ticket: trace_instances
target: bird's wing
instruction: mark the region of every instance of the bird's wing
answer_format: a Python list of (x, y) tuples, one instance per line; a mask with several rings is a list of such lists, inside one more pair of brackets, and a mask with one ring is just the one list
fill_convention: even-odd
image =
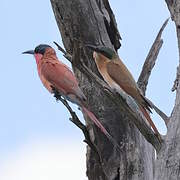
[(133, 77), (129, 71), (123, 63), (122, 61), (117, 60), (115, 61), (109, 61), (107, 64), (107, 71), (110, 76), (125, 92), (130, 95), (141, 105), (149, 110), (148, 106), (149, 106), (145, 101), (139, 90), (137, 85)]
[(84, 99), (85, 97), (83, 93), (79, 87), (76, 78), (70, 69), (64, 64), (57, 62), (58, 63), (53, 63), (46, 61), (48, 62), (44, 62), (41, 67), (41, 73), (47, 81), (49, 81), (52, 85), (55, 88), (61, 93), (65, 94), (63, 95), (67, 95), (69, 94), (74, 95), (80, 98), (80, 99)]

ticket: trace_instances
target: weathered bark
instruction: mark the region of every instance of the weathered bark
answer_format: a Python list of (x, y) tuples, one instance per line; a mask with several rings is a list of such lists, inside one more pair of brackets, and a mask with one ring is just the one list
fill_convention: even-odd
[[(120, 145), (123, 145), (123, 153), (119, 154), (104, 136), (92, 125), (88, 125), (92, 140), (94, 141), (101, 155), (102, 161), (101, 163), (98, 162), (94, 153), (89, 147), (87, 157), (87, 175), (90, 180), (105, 180), (132, 179), (153, 180), (153, 175), (154, 151), (152, 147), (139, 132), (127, 117), (127, 113), (120, 107), (115, 106), (115, 104), (110, 101), (108, 97), (103, 94), (103, 93), (94, 82), (90, 82), (84, 74), (78, 73), (76, 72), (79, 82), (82, 89), (88, 98), (89, 105), (92, 110), (105, 126)], [(65, 48), (71, 55), (73, 52), (73, 40), (78, 39), (85, 43), (103, 45), (110, 47), (114, 47), (114, 49), (118, 49), (120, 45), (119, 40), (120, 36), (117, 29), (113, 14), (110, 8), (107, 0), (75, 0), (51, 0), (52, 5)], [(92, 58), (92, 54), (88, 53), (88, 59), (84, 58), (83, 53), (82, 56), (87, 66), (94, 72), (100, 76), (98, 73)], [(109, 29), (113, 29), (113, 32), (109, 33)]]
[(155, 64), (155, 62), (156, 60), (161, 47), (162, 47), (163, 41), (161, 38), (162, 33), (164, 29), (168, 22), (168, 19), (167, 19), (161, 28), (152, 46), (143, 66), (142, 72), (141, 73), (138, 79), (138, 85), (142, 90), (144, 94), (145, 94), (145, 93), (147, 86), (149, 78), (151, 74), (151, 72)]
[[(151, 73), (152, 70), (154, 66), (157, 59), (157, 57), (161, 48), (163, 43), (163, 39), (161, 37), (162, 33), (168, 22), (169, 18), (163, 23), (163, 24), (159, 31), (159, 32), (151, 48), (145, 61), (140, 75), (138, 79), (137, 83), (139, 87), (142, 91), (145, 96), (145, 94), (146, 90)], [(149, 100), (147, 99), (153, 108), (160, 116), (164, 121), (167, 126), (168, 120), (168, 118), (166, 114), (165, 114)]]
[[(177, 68), (177, 77), (174, 85), (173, 90), (176, 90), (176, 98), (174, 107), (170, 118), (169, 119), (167, 135), (165, 137), (164, 145), (157, 157), (156, 166), (155, 179), (158, 180), (176, 180), (180, 179), (180, 88), (179, 84), (180, 76), (179, 77), (180, 72), (180, 68)], [(166, 0), (167, 5), (169, 9), (171, 16), (172, 19), (175, 23), (177, 34), (178, 43), (179, 55), (179, 61), (180, 59), (180, 2), (179, 0), (169, 1), (171, 0)]]
[[(150, 180), (154, 179), (154, 173), (158, 174), (154, 170), (154, 153), (154, 149), (151, 144), (149, 144), (137, 129), (125, 108), (123, 102), (121, 107), (116, 105), (108, 96), (97, 83), (89, 78), (83, 73), (82, 73), (75, 67), (73, 67), (81, 88), (87, 97), (88, 99), (88, 104), (90, 108), (96, 115), (102, 123), (122, 148), (121, 154), (119, 153), (97, 128), (86, 119), (87, 126), (93, 143), (97, 148), (98, 152), (101, 156), (101, 160), (99, 161), (93, 150), (88, 147), (87, 156), (87, 175), (90, 180), (120, 180), (124, 179), (133, 180)], [(65, 48), (69, 54), (73, 54), (74, 46), (74, 42), (78, 40), (83, 44), (102, 45), (113, 48), (116, 50), (120, 47), (120, 36), (118, 31), (113, 13), (109, 5), (108, 0), (51, 0), (52, 6)], [(92, 57), (92, 53), (87, 50), (83, 47), (80, 54), (81, 58), (87, 67), (89, 68), (100, 77)], [(142, 84), (145, 92), (147, 84)]]
[[(161, 150), (162, 142), (162, 138), (154, 133), (151, 128), (146, 122), (146, 120), (142, 114), (141, 110), (139, 108), (133, 99), (123, 91), (119, 92), (118, 93), (114, 91), (102, 80), (95, 74), (84, 64), (82, 60), (79, 61), (80, 57), (80, 50), (79, 43), (74, 42), (74, 45), (73, 56), (68, 53), (61, 47), (55, 42), (54, 42), (57, 46), (60, 51), (64, 53), (64, 55), (63, 55), (67, 60), (71, 62), (73, 66), (74, 66), (90, 79), (97, 83), (101, 88), (101, 89), (104, 93), (104, 95), (106, 95), (115, 103), (117, 107), (122, 106), (123, 106), (127, 113), (129, 117), (139, 130), (148, 142), (152, 144), (157, 151)], [(151, 106), (155, 108), (159, 115), (167, 119), (167, 116), (149, 100), (145, 99), (151, 104)], [(117, 142), (112, 138), (111, 137), (111, 141), (121, 152), (121, 148)]]

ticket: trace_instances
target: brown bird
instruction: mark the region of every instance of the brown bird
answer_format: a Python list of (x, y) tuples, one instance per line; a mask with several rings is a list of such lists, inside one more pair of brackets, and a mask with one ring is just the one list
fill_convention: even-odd
[(28, 51), (22, 53), (26, 54), (30, 54), (34, 55), (36, 61), (38, 73), (41, 80), (43, 84), (47, 89), (50, 93), (54, 93), (54, 90), (63, 97), (71, 102), (76, 104), (82, 108), (82, 109), (102, 132), (104, 133), (115, 146), (119, 146), (118, 145), (100, 122), (92, 112), (88, 110), (88, 108), (86, 104), (86, 98), (82, 91), (81, 90), (78, 85), (77, 79), (76, 78), (70, 69), (57, 58), (55, 50), (50, 46), (45, 44), (41, 44), (34, 49), (36, 50), (32, 50)]
[(88, 47), (93, 50), (94, 50), (93, 55), (93, 57), (96, 63), (98, 70), (104, 79), (111, 88), (117, 90), (118, 92), (121, 88), (123, 90), (134, 99), (145, 117), (154, 131), (158, 136), (160, 135), (149, 114), (147, 111), (151, 112), (151, 106), (141, 92), (131, 73), (130, 72), (121, 60), (118, 55), (115, 51), (107, 47), (99, 47), (91, 45), (85, 45)]

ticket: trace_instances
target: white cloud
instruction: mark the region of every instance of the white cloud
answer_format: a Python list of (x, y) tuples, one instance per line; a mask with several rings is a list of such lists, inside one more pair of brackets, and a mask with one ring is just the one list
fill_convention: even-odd
[(17, 151), (9, 155), (9, 157), (4, 159), (3, 164), (1, 161), (0, 170), (0, 180), (70, 180), (74, 179), (81, 180), (87, 180), (85, 173), (86, 172), (85, 157), (85, 146), (80, 146), (73, 144), (62, 143), (56, 142), (45, 142), (39, 141), (41, 142), (37, 142), (29, 143), (22, 147)]

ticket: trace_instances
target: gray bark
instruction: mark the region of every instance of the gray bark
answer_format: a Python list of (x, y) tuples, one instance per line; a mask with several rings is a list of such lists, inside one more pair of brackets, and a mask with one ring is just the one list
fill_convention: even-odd
[[(158, 158), (155, 163), (155, 151), (151, 144), (148, 143), (136, 127), (131, 119), (132, 118), (126, 110), (122, 102), (122, 106), (117, 106), (101, 88), (98, 83), (87, 77), (87, 75), (81, 72), (75, 67), (73, 67), (81, 88), (88, 99), (88, 106), (110, 133), (122, 148), (122, 151), (119, 153), (103, 134), (86, 118), (86, 121), (92, 142), (97, 148), (98, 152), (101, 156), (101, 160), (98, 159), (94, 151), (89, 146), (87, 149), (87, 175), (90, 180), (121, 180), (125, 179), (132, 180), (150, 180), (154, 179), (154, 173), (156, 179), (172, 179), (166, 176), (172, 172), (177, 175), (180, 172), (178, 168), (180, 163), (179, 159), (180, 153), (178, 153), (179, 146), (177, 136), (180, 132), (178, 123), (179, 113), (180, 96), (178, 96), (180, 89), (177, 88), (177, 94), (176, 103), (172, 115), (168, 124), (168, 133), (165, 138), (165, 142), (160, 152), (157, 156)], [(102, 45), (116, 49), (120, 48), (120, 35), (118, 31), (114, 15), (109, 5), (108, 0), (50, 0), (61, 35), (65, 49), (69, 54), (73, 54), (75, 41), (79, 41), (83, 44)], [(79, 61), (83, 58), (83, 63), (97, 75), (101, 78), (100, 74), (98, 72), (92, 57), (92, 52), (83, 47), (82, 48)], [(145, 92), (147, 84), (141, 84)], [(173, 170), (172, 167), (175, 163), (177, 169)], [(163, 173), (164, 178), (160, 177)], [(175, 157), (173, 153), (177, 154)]]
[[(157, 180), (179, 180), (180, 178), (180, 89), (179, 82), (180, 78), (179, 73), (180, 75), (180, 70), (178, 67), (177, 70), (177, 76), (172, 91), (176, 90), (176, 95), (175, 104), (173, 110), (169, 119), (167, 135), (165, 137), (164, 144), (162, 149), (158, 155), (157, 160), (155, 166), (156, 167), (155, 178)], [(180, 2), (179, 0), (175, 0), (171, 1), (170, 0), (166, 0), (167, 5), (170, 12), (171, 16), (172, 19), (175, 23), (177, 34), (178, 43), (179, 55), (179, 61), (180, 59)]]

